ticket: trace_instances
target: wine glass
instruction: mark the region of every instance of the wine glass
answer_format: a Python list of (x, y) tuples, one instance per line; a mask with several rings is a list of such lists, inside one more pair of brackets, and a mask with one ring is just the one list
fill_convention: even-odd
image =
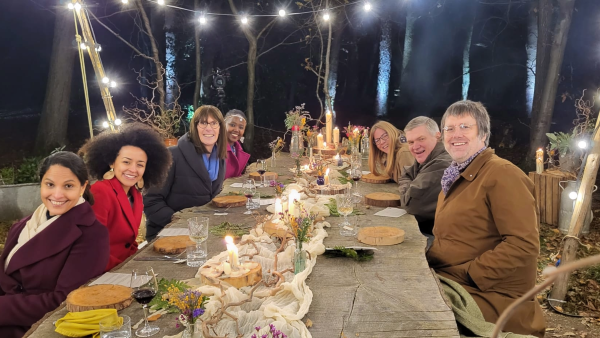
[(250, 179), (249, 179), (247, 180), (246, 180), (242, 187), (243, 189), (243, 193), (247, 200), (246, 206), (247, 210), (244, 214), (248, 215), (252, 213), (250, 210), (252, 201), (251, 200), (255, 193), (256, 193), (256, 189), (254, 180)]
[(260, 187), (266, 187), (265, 183), (264, 182), (264, 174), (265, 174), (267, 170), (267, 166), (266, 161), (261, 159), (262, 160), (258, 160), (257, 165), (257, 171), (260, 175)]
[(196, 243), (200, 243), (206, 240), (208, 236), (209, 218), (207, 217), (191, 217), (188, 221), (189, 238)]
[(344, 221), (340, 225), (340, 235), (345, 236), (354, 236), (354, 228), (348, 220), (348, 216), (353, 212), (353, 199), (351, 194), (346, 193), (337, 195), (336, 196), (336, 200), (337, 210), (339, 214), (344, 216)]
[(354, 203), (361, 203), (363, 198), (358, 189), (358, 181), (361, 179), (362, 175), (362, 169), (359, 167), (355, 167), (353, 166), (351, 170), (350, 176), (355, 183), (355, 187), (353, 195), (352, 193)]
[(157, 334), (161, 329), (157, 326), (148, 324), (147, 313), (147, 306), (157, 293), (158, 287), (154, 271), (151, 267), (144, 269), (133, 269), (131, 279), (132, 296), (138, 303), (142, 305), (144, 312), (144, 326), (136, 330), (135, 334), (139, 337), (149, 337)]

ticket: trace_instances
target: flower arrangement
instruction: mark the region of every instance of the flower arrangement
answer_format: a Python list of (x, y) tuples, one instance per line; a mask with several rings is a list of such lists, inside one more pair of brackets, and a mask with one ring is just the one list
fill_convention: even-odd
[(209, 299), (200, 292), (193, 290), (189, 290), (181, 291), (176, 288), (170, 288), (168, 295), (169, 303), (180, 311), (181, 314), (178, 317), (178, 322), (177, 327), (179, 327), (179, 323), (186, 326), (195, 324), (198, 319), (205, 311), (205, 302)]
[(310, 231), (315, 219), (316, 219), (316, 214), (309, 212), (302, 206), (300, 202), (294, 201), (297, 207), (300, 211), (300, 217), (295, 217), (289, 214), (288, 209), (281, 213), (283, 220), (289, 220), (288, 223), (292, 234), (296, 240), (297, 243), (307, 242), (308, 240)]
[(284, 188), (285, 190), (285, 185), (283, 183), (279, 182), (275, 182), (274, 189), (275, 187), (275, 192), (277, 196), (281, 196), (283, 193)]
[(352, 142), (356, 144), (361, 138), (361, 136), (363, 132), (363, 130), (369, 130), (369, 128), (367, 127), (349, 124), (348, 127), (344, 127), (343, 131), (350, 142)]
[[(291, 131), (293, 126), (298, 126), (304, 141), (306, 141), (310, 147), (314, 147), (316, 142), (316, 136), (318, 133), (318, 127), (319, 121), (313, 119), (308, 111), (304, 110), (305, 105), (304, 103), (299, 106), (297, 106), (292, 110), (287, 113), (286, 112), (285, 125), (288, 131)], [(308, 124), (313, 121), (316, 121), (315, 125), (311, 126)]]
[(285, 144), (285, 143), (281, 137), (277, 137), (277, 139), (269, 143), (269, 148), (270, 148), (272, 153), (275, 154), (279, 153), (283, 148)]
[(263, 334), (259, 336), (258, 332), (262, 329), (261, 328), (260, 326), (255, 327), (256, 333), (251, 336), (251, 338), (287, 338), (287, 335), (280, 331), (281, 330), (276, 329), (275, 325), (271, 324), (269, 324), (269, 331), (265, 334)]

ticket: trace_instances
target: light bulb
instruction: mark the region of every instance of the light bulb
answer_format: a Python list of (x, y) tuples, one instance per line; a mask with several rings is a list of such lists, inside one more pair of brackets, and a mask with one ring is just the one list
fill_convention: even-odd
[(121, 0), (123, 4), (128, 4), (128, 0)]
[(203, 25), (204, 24), (206, 24), (207, 20), (206, 22), (206, 18), (205, 16), (201, 16), (199, 19), (199, 23)]
[(81, 5), (80, 3), (76, 3), (75, 2), (74, 7), (76, 10), (80, 10), (81, 9)]
[(284, 17), (286, 16), (286, 11), (284, 9), (280, 9), (282, 10), (279, 10), (279, 16)]
[(104, 77), (102, 80), (103, 83), (108, 84), (110, 80), (108, 79), (110, 78)]
[(84, 50), (88, 47), (87, 46), (86, 44), (82, 42), (80, 45), (80, 47), (83, 51)]
[(94, 49), (98, 52), (101, 52), (102, 50), (102, 49), (101, 45), (96, 45), (98, 46)]
[(157, 0), (157, 3), (160, 5), (164, 5), (165, 3), (165, 1), (163, 0)]
[(243, 24), (247, 24), (248, 22), (248, 18), (245, 16), (244, 15), (241, 19), (241, 23)]
[(108, 128), (109, 127), (109, 123), (106, 121), (104, 121), (102, 125), (104, 129), (105, 128)]
[(116, 126), (120, 126), (122, 122), (120, 119), (115, 119), (114, 123)]
[(577, 192), (573, 191), (571, 192), (570, 192), (568, 196), (569, 196), (570, 199), (575, 200), (577, 197), (578, 196)]
[(369, 3), (371, 2), (366, 2), (364, 6), (364, 10), (368, 12), (371, 11), (372, 7), (373, 6)]
[(67, 5), (68, 9), (73, 10), (74, 8), (74, 7), (73, 3), (70, 3)]
[(582, 149), (586, 149), (587, 147), (587, 142), (584, 140), (582, 140), (578, 142), (578, 147)]
[(329, 13), (325, 13), (323, 16), (323, 20), (325, 21), (329, 21), (330, 20), (330, 16)]
[(115, 88), (117, 87), (117, 83), (115, 81), (111, 81), (110, 83), (110, 87)]

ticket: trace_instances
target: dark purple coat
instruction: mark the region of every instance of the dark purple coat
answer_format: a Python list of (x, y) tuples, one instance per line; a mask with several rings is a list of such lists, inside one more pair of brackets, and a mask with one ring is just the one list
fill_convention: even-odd
[(31, 216), (14, 224), (9, 231), (5, 247), (0, 257), (0, 338), (22, 337), (27, 330), (47, 313), (55, 309), (65, 300), (68, 293), (84, 284), (90, 279), (103, 273), (109, 258), (109, 236), (106, 227), (98, 222), (90, 205), (86, 202), (75, 207), (66, 213), (30, 240), (14, 254), (6, 270), (4, 266), (8, 254), (17, 243), (19, 235)]

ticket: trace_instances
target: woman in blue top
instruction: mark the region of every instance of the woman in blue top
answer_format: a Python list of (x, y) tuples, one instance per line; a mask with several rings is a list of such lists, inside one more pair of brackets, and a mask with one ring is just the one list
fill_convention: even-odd
[(220, 193), (225, 175), (227, 151), (227, 143), (225, 123), (222, 114), (218, 108), (206, 104), (196, 110), (190, 124), (190, 131), (180, 138), (177, 145), (169, 148), (174, 159), (164, 186), (150, 189), (144, 199), (144, 211), (148, 220), (146, 238), (151, 241), (163, 227), (170, 222), (173, 214), (178, 211), (189, 207), (205, 205)]

